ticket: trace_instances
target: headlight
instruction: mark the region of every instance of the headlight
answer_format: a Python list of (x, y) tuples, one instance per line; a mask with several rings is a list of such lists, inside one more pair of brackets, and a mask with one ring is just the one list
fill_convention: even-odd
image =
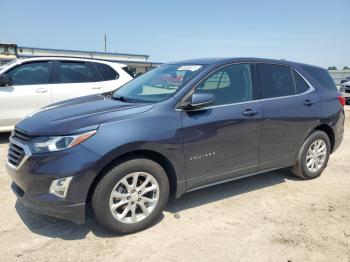
[(341, 85), (339, 89), (340, 92), (345, 92), (345, 85)]
[(59, 151), (76, 146), (89, 138), (94, 135), (97, 131), (96, 130), (74, 135), (63, 136), (49, 137), (38, 137), (32, 140), (30, 144), (29, 143), (30, 151), (33, 153), (42, 153)]

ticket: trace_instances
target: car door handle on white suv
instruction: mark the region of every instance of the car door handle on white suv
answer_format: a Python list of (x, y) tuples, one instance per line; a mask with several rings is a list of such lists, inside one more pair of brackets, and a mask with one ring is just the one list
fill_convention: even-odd
[(39, 88), (34, 91), (37, 93), (44, 93), (48, 92), (48, 89), (46, 88)]
[(102, 89), (102, 87), (100, 86), (98, 87), (91, 87), (91, 89)]

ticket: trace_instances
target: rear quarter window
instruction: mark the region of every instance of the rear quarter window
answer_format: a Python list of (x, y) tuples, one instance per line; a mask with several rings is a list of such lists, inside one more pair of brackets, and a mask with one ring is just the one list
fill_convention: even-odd
[(103, 81), (114, 80), (118, 78), (119, 76), (117, 72), (108, 65), (100, 63), (95, 63), (95, 65), (101, 76), (103, 80)]
[(305, 66), (303, 66), (303, 69), (315, 79), (319, 84), (328, 89), (333, 90), (337, 90), (337, 88), (333, 80), (329, 74), (327, 70), (323, 69), (316, 68)]

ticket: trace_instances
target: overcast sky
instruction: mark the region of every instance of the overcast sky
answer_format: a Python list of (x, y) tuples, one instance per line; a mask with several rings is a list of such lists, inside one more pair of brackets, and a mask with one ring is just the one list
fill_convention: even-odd
[(115, 52), (149, 54), (151, 61), (164, 62), (182, 59), (204, 57), (236, 57), (247, 56), (285, 59), (314, 64), (326, 67), (334, 65), (341, 69), (345, 65), (350, 66), (350, 0), (295, 0), (291, 1), (271, 0), (251, 0), (247, 1), (223, 0), (208, 1), (192, 0), (115, 1), (61, 0), (57, 1), (17, 0), (0, 0), (0, 42), (15, 43), (22, 46), (93, 51), (104, 51), (104, 34), (107, 33), (107, 51)]

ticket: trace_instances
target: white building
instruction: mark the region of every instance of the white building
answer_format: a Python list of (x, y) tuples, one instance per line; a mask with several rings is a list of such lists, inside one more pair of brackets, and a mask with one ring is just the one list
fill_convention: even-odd
[(329, 70), (329, 72), (334, 81), (335, 81), (336, 85), (340, 85), (341, 84), (341, 80), (347, 78), (345, 77), (350, 77), (350, 70)]
[(52, 56), (76, 57), (85, 58), (89, 58), (113, 61), (129, 65), (128, 66), (130, 71), (132, 71), (136, 74), (145, 72), (161, 64), (162, 63), (150, 62), (149, 59), (149, 55), (138, 54), (120, 53), (110, 53), (91, 51), (66, 50), (60, 49), (53, 49), (30, 47), (20, 47), (15, 44), (0, 44), (0, 65), (5, 63), (16, 58), (25, 57)]

